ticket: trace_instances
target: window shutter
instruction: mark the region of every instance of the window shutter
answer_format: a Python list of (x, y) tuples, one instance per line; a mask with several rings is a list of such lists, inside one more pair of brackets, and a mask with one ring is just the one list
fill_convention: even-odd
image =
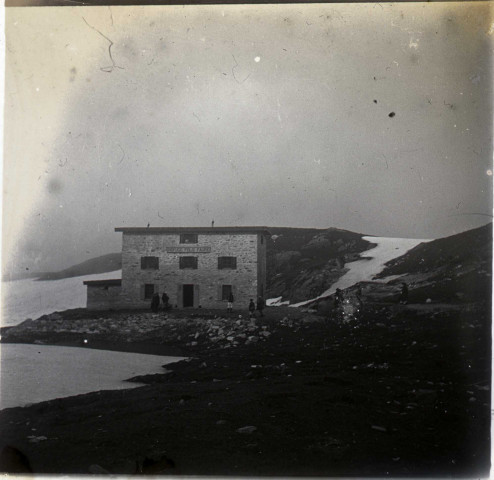
[(219, 284), (218, 287), (217, 291), (218, 293), (217, 297), (218, 301), (221, 301), (222, 299), (222, 285)]
[(237, 257), (230, 256), (226, 257), (227, 256), (221, 256), (223, 257), (218, 257), (218, 269), (236, 269), (237, 267)]
[(140, 299), (143, 300), (145, 299), (145, 288), (144, 284), (140, 286)]

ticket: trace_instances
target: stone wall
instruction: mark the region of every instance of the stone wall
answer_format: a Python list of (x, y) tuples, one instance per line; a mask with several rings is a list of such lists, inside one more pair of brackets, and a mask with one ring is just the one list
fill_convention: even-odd
[[(122, 306), (130, 308), (150, 307), (150, 299), (144, 299), (144, 284), (152, 284), (160, 296), (165, 290), (169, 297), (171, 306), (183, 307), (183, 284), (194, 285), (193, 307), (226, 308), (226, 302), (221, 299), (222, 285), (232, 285), (235, 299), (235, 308), (246, 308), (250, 298), (255, 299), (259, 292), (261, 280), (265, 289), (265, 254), (266, 240), (260, 241), (261, 234), (254, 233), (250, 234), (198, 234), (198, 243), (190, 244), (180, 244), (180, 234), (139, 234), (123, 232), (122, 253)], [(167, 253), (167, 247), (210, 247), (210, 253)], [(237, 269), (218, 269), (218, 256), (231, 256), (237, 258)], [(179, 269), (179, 260), (180, 256), (193, 256), (198, 258), (198, 269)], [(142, 256), (154, 256), (159, 258), (159, 269), (141, 269), (141, 260)]]
[(87, 310), (109, 310), (118, 309), (122, 304), (121, 286), (88, 285), (87, 286)]

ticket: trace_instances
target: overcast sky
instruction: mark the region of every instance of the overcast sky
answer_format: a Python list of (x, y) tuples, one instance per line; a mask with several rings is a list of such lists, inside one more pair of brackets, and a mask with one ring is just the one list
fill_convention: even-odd
[(213, 218), (216, 225), (254, 225), (308, 227), (337, 227), (372, 235), (421, 238), (437, 238), (479, 226), (491, 220), (492, 188), (492, 21), (487, 3), (414, 4), (90, 7), (8, 8), (6, 12), (6, 59), (4, 199), (3, 244), (7, 270), (55, 270), (121, 248), (121, 235), (112, 230), (117, 226), (208, 226)]

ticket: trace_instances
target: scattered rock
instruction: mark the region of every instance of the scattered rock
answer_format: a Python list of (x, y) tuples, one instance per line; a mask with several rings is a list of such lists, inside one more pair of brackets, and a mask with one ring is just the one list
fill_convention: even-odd
[(37, 443), (41, 441), (44, 441), (48, 439), (46, 436), (37, 436), (31, 435), (26, 438), (28, 438), (30, 443)]
[(237, 428), (237, 433), (246, 434), (250, 434), (256, 431), (257, 429), (257, 427), (253, 426), (246, 426), (238, 429)]
[(384, 427), (376, 425), (372, 425), (371, 427), (374, 431), (375, 430), (382, 432), (387, 432), (387, 429)]

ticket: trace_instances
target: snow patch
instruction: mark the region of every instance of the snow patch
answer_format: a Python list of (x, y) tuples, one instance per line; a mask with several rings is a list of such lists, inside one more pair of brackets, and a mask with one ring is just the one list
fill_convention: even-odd
[(278, 297), (269, 299), (266, 300), (266, 305), (269, 306), (278, 306), (289, 305), (290, 302), (288, 301), (282, 301), (282, 296)]
[(344, 275), (327, 290), (317, 297), (289, 306), (294, 307), (303, 306), (316, 300), (331, 295), (339, 288), (343, 290), (363, 281), (372, 281), (376, 275), (383, 270), (386, 263), (394, 259), (403, 255), (421, 243), (432, 241), (429, 239), (413, 239), (363, 236), (363, 239), (372, 243), (377, 244), (377, 246), (361, 253), (361, 259), (344, 265), (349, 269)]

